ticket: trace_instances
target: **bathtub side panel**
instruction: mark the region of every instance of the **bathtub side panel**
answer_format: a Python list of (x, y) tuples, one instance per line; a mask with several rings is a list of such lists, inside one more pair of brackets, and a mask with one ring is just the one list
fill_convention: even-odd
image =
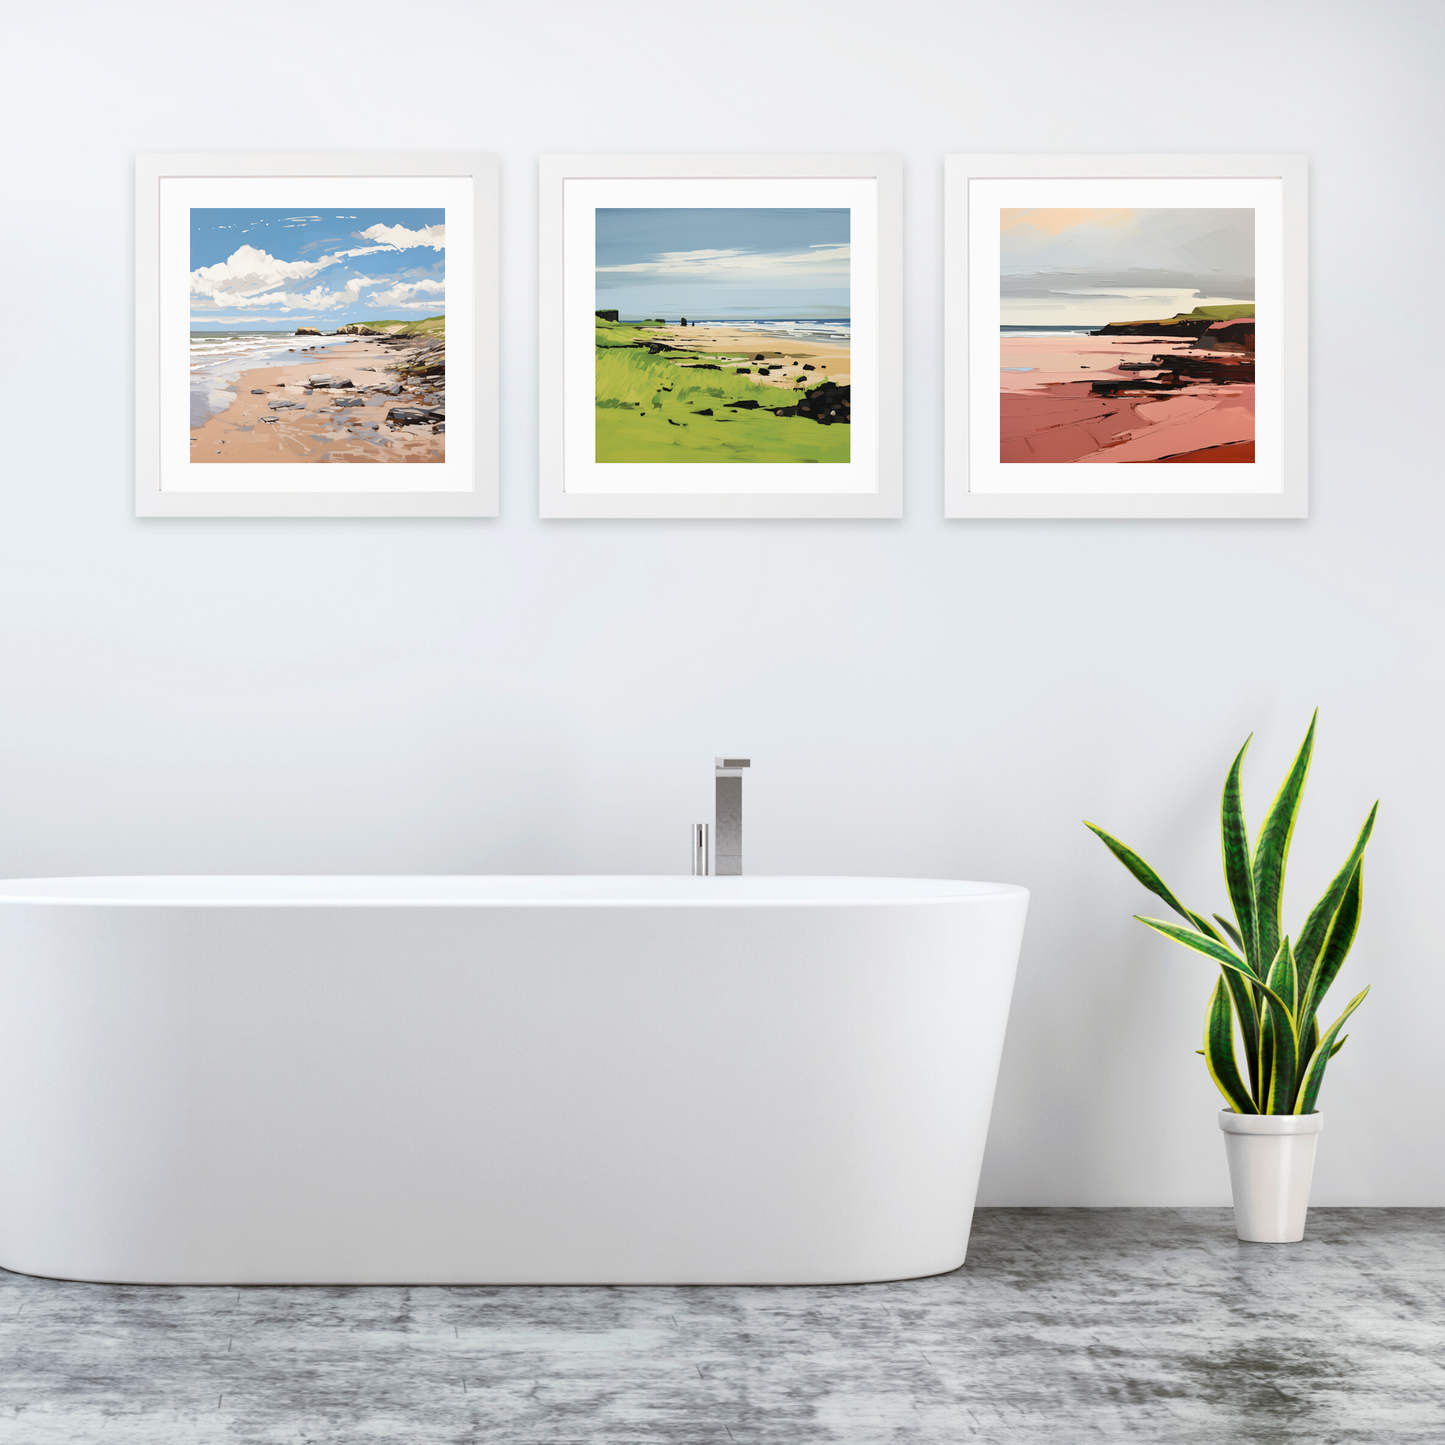
[(264, 1283), (805, 1283), (897, 1278), (949, 1270), (963, 1261), (1023, 922), (1023, 897), (859, 907), (114, 908), (7, 905), (0, 912), (0, 1007), (13, 1045), (0, 1054), (0, 1265), (25, 1272), (101, 1280)]

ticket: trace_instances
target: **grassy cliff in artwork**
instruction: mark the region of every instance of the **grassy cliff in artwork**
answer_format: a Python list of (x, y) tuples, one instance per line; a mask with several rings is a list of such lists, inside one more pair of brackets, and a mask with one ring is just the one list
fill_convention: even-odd
[(372, 330), (393, 335), (445, 337), (445, 315), (431, 317), (414, 320), (383, 319), (379, 320), (368, 320), (361, 324)]
[(831, 385), (799, 383), (790, 390), (755, 379), (748, 354), (673, 348), (659, 341), (657, 326), (597, 320), (596, 327), (596, 462), (603, 463), (693, 462), (748, 463), (847, 463), (850, 455), (850, 426), (822, 424), (797, 409)]
[(656, 338), (660, 323), (646, 322), (627, 323), (607, 320), (599, 317), (595, 322), (595, 344), (600, 349), (607, 348), (630, 347), (639, 342), (645, 343)]
[(1187, 315), (1187, 319), (1206, 318), (1213, 321), (1245, 319), (1253, 319), (1255, 315), (1255, 303), (1232, 303), (1212, 306), (1197, 306)]
[(1255, 314), (1254, 303), (1228, 303), (1218, 305), (1199, 306), (1187, 313), (1176, 313), (1173, 317), (1122, 322), (1110, 322), (1090, 334), (1099, 336), (1152, 334), (1198, 336), (1219, 321), (1252, 320)]

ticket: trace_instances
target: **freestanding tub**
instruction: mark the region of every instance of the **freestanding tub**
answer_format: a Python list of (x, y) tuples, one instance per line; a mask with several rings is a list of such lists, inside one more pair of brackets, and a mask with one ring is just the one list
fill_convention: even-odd
[(839, 1283), (920, 1277), (963, 1263), (1027, 902), (1024, 888), (958, 881), (782, 877), (170, 877), (0, 882), (0, 1266), (25, 1273), (108, 1283)]

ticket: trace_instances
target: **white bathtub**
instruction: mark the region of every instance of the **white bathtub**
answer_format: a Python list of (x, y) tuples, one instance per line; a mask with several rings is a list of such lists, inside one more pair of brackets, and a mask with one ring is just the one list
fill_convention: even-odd
[(758, 877), (176, 877), (0, 881), (0, 1266), (39, 1276), (145, 1283), (801, 1283), (877, 1281), (946, 1272), (963, 1263), (1028, 896), (1015, 886), (934, 880)]

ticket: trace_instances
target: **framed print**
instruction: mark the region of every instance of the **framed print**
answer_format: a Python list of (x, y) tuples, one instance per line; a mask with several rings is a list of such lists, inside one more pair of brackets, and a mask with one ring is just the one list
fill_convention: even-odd
[(497, 162), (488, 155), (148, 154), (136, 159), (137, 239), (136, 513), (146, 517), (497, 516)]
[(901, 167), (895, 158), (872, 156), (567, 156), (541, 159), (541, 516), (549, 518), (891, 518), (902, 513), (899, 420)]
[(1307, 327), (1306, 160), (1300, 156), (956, 155), (945, 160), (945, 515), (949, 517), (1298, 518), (1307, 516)]

